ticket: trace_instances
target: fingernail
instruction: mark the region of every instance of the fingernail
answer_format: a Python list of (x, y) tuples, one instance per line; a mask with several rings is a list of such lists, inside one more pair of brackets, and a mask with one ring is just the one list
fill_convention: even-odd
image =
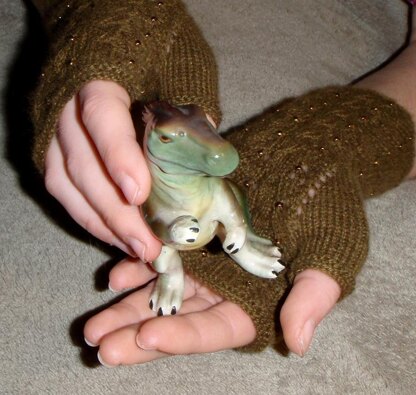
[(113, 293), (118, 293), (119, 291), (112, 288), (109, 282), (108, 287), (108, 289)]
[(104, 362), (99, 352), (97, 354), (97, 358), (101, 365), (103, 365), (105, 367), (109, 368), (113, 368), (117, 366), (118, 365), (111, 365), (107, 363)]
[(128, 243), (131, 247), (133, 250), (142, 261), (146, 262), (146, 245), (138, 240), (133, 238), (128, 238)]
[(148, 343), (144, 342), (140, 339), (140, 335), (139, 334), (136, 338), (136, 343), (138, 347), (146, 351), (156, 350), (156, 346), (154, 345), (146, 344)]
[(140, 189), (138, 185), (130, 176), (126, 175), (124, 175), (121, 179), (120, 184), (120, 188), (121, 188), (123, 193), (127, 200), (131, 205), (136, 204), (137, 198), (139, 194)]
[(91, 347), (97, 347), (98, 345), (93, 343), (89, 341), (84, 337), (84, 340), (87, 345)]
[(124, 292), (130, 291), (131, 290), (135, 288), (127, 288), (129, 287), (125, 288), (119, 289), (118, 290), (111, 287), (110, 282), (108, 285), (108, 289), (112, 292), (117, 294), (123, 291)]
[(299, 335), (298, 339), (298, 343), (300, 351), (300, 356), (303, 357), (309, 349), (312, 339), (316, 326), (314, 320), (310, 320), (305, 323), (305, 324)]

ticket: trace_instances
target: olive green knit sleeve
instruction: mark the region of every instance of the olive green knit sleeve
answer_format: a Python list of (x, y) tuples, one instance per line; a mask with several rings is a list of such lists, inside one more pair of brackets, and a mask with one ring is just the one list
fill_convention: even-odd
[(226, 298), (240, 305), (252, 318), (257, 331), (257, 338), (246, 350), (260, 350), (274, 341), (279, 307), (296, 274), (308, 268), (324, 271), (341, 285), (342, 298), (353, 291), (356, 277), (366, 259), (368, 250), (368, 228), (362, 199), (384, 192), (399, 184), (410, 170), (414, 156), (414, 126), (409, 114), (402, 108), (388, 99), (373, 92), (348, 87), (319, 90), (294, 99), (279, 107), (275, 107), (245, 125), (229, 137), (240, 153), (241, 162), (233, 178), (238, 184), (246, 186), (253, 226), (257, 234), (273, 240), (282, 250), (287, 267), (275, 280), (265, 280), (246, 273), (222, 253), (195, 252), (183, 254), (187, 271)]
[(113, 81), (124, 87), (130, 95), (132, 101), (148, 102), (159, 98), (168, 99), (176, 104), (198, 104), (218, 122), (221, 118), (218, 101), (216, 64), (211, 50), (182, 3), (177, 0), (162, 1), (146, 0), (95, 1), (89, 0), (55, 1), (45, 12), (45, 28), (50, 38), (49, 55), (33, 98), (32, 116), (35, 127), (34, 159), (39, 169), (43, 168), (44, 154), (54, 133), (59, 115), (67, 102), (88, 82), (94, 80), (104, 80)]

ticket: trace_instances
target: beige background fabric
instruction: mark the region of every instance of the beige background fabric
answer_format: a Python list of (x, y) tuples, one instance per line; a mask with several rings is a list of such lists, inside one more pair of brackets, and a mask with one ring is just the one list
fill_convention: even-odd
[[(303, 359), (293, 355), (283, 356), (270, 349), (258, 354), (242, 354), (231, 351), (202, 355), (175, 357), (139, 366), (110, 369), (94, 366), (95, 357), (82, 343), (82, 325), (92, 310), (114, 300), (114, 295), (105, 289), (108, 271), (115, 254), (81, 231), (45, 193), (42, 185), (28, 165), (28, 147), (25, 142), (30, 135), (30, 126), (25, 120), (27, 86), (31, 84), (36, 68), (36, 53), (40, 51), (33, 19), (29, 18), (23, 2), (0, 0), (0, 59), (1, 103), (0, 144), (2, 148), (0, 164), (0, 393), (9, 394), (373, 394), (413, 394), (416, 382), (416, 182), (405, 183), (395, 190), (367, 203), (371, 234), (370, 256), (359, 278), (356, 291), (339, 305), (318, 329), (310, 351)], [(404, 44), (407, 30), (407, 7), (399, 0), (379, 1), (369, 0), (186, 0), (187, 5), (216, 53), (220, 72), (221, 102), (224, 113), (222, 131), (240, 123), (273, 103), (316, 87), (349, 82), (384, 62)]]

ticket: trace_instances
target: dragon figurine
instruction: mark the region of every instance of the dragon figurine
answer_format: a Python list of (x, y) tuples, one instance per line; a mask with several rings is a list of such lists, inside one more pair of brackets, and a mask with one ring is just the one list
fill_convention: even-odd
[(182, 304), (184, 288), (184, 273), (180, 256), (178, 251), (200, 248), (208, 243), (216, 236), (220, 238), (224, 250), (233, 260), (250, 273), (265, 278), (275, 278), (284, 267), (279, 260), (281, 256), (279, 249), (270, 240), (257, 236), (251, 227), (245, 196), (239, 187), (225, 176), (234, 171), (239, 164), (239, 156), (233, 145), (219, 135), (201, 108), (195, 105), (173, 106), (165, 102), (155, 102), (146, 107), (142, 117), (145, 123), (144, 151), (152, 179), (152, 189), (149, 197), (142, 207), (144, 216), (154, 233), (163, 243), (161, 253), (152, 264), (159, 275), (150, 298), (149, 306), (159, 315), (172, 315), (178, 312)]

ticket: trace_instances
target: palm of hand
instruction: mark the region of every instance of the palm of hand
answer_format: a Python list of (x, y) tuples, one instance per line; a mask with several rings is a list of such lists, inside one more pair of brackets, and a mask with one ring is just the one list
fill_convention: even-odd
[[(255, 336), (255, 330), (250, 318), (239, 306), (225, 300), (189, 276), (185, 277), (184, 303), (178, 315), (157, 317), (148, 305), (149, 298), (153, 285), (153, 281), (92, 318), (87, 322), (84, 332), (89, 344), (99, 345), (99, 361), (108, 366), (142, 363), (174, 354), (184, 354), (210, 352), (242, 346), (252, 341)], [(145, 264), (131, 259), (120, 262), (111, 272), (110, 283), (112, 287), (125, 288), (143, 286), (158, 275)]]
[[(85, 338), (89, 344), (99, 346), (99, 359), (102, 364), (109, 366), (137, 364), (172, 355), (211, 352), (244, 346), (253, 341), (256, 335), (254, 326), (250, 318), (239, 306), (224, 299), (191, 277), (186, 275), (185, 300), (179, 315), (158, 317), (149, 309), (148, 302), (153, 282), (134, 292), (118, 303), (106, 309), (89, 320), (84, 329)], [(315, 327), (332, 308), (339, 297), (339, 285), (333, 280), (324, 274), (314, 270), (306, 270), (295, 278), (295, 284), (282, 310), (281, 321), (287, 346), (293, 351), (301, 355), (305, 353), (311, 340)], [(132, 259), (126, 259), (115, 266), (110, 275), (110, 287), (118, 290), (141, 286), (155, 278), (156, 274), (147, 265)]]

